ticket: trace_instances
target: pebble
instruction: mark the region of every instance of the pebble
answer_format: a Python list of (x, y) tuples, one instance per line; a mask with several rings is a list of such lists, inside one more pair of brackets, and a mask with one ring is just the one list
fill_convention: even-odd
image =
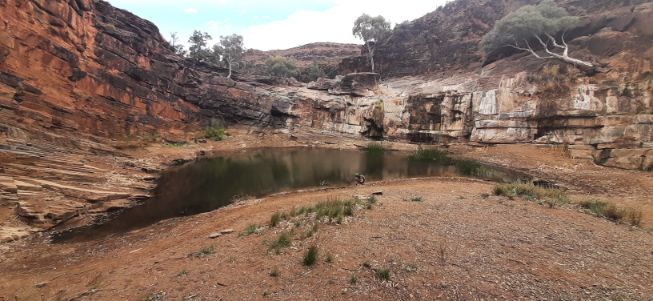
[(225, 229), (219, 232), (222, 234), (229, 234), (235, 232), (235, 230), (230, 228), (229, 229)]
[(40, 288), (42, 288), (46, 286), (47, 284), (47, 282), (42, 282), (35, 284), (35, 287)]

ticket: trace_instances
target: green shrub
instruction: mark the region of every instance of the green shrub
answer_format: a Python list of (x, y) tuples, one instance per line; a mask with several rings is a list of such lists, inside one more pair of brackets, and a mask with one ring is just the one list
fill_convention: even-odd
[(273, 214), (270, 219), (269, 226), (272, 227), (276, 227), (279, 223), (281, 220), (281, 213), (277, 212), (278, 213)]
[(370, 154), (383, 154), (385, 150), (382, 144), (374, 142), (375, 143), (369, 143), (366, 148), (366, 152)]
[(420, 148), (413, 154), (408, 158), (411, 160), (418, 161), (443, 163), (443, 164), (452, 162), (452, 159), (448, 155), (446, 151), (435, 149), (424, 149)]
[(466, 176), (476, 176), (476, 177), (489, 175), (492, 171), (476, 161), (472, 160), (455, 160), (455, 165), (459, 173)]
[(248, 236), (252, 234), (257, 233), (259, 226), (256, 224), (251, 224), (245, 229), (241, 235), (242, 236)]
[(222, 127), (214, 125), (213, 125), (206, 128), (204, 134), (204, 138), (209, 139), (215, 141), (222, 141), (224, 138), (226, 134), (226, 130)]
[(277, 238), (277, 239), (272, 242), (269, 246), (268, 250), (270, 251), (273, 250), (277, 252), (277, 253), (282, 249), (290, 246), (291, 244), (291, 234), (287, 232), (282, 232)]
[(569, 199), (564, 191), (560, 189), (548, 189), (536, 186), (531, 183), (523, 184), (525, 183), (516, 183), (514, 184), (502, 184), (495, 186), (494, 191), (495, 195), (511, 197), (522, 197), (531, 201), (536, 201), (547, 202), (550, 204), (564, 204), (569, 203)]
[(615, 222), (623, 223), (627, 223), (633, 226), (640, 226), (642, 218), (642, 211), (631, 208), (619, 208), (615, 205), (602, 201), (595, 200), (591, 201), (584, 201), (579, 203), (580, 207), (586, 210), (599, 217), (605, 218)]
[(312, 266), (315, 264), (318, 257), (318, 249), (316, 246), (312, 246), (305, 252), (303, 260), (303, 265), (306, 266)]
[(391, 273), (389, 269), (385, 268), (381, 269), (377, 269), (375, 274), (378, 279), (386, 281), (390, 280), (391, 276)]
[(206, 246), (208, 247), (204, 247), (198, 251), (189, 254), (189, 256), (199, 258), (205, 257), (215, 253), (215, 247), (213, 246)]

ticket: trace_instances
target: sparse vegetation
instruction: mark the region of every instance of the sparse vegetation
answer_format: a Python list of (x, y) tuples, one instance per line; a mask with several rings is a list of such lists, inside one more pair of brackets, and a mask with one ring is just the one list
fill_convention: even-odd
[(279, 56), (269, 58), (266, 62), (266, 73), (271, 76), (283, 78), (287, 78), (291, 77), (296, 76), (297, 72), (297, 68), (294, 62), (289, 59)]
[(409, 199), (411, 200), (409, 201), (414, 202), (423, 202), (423, 198), (420, 196), (416, 196)]
[(287, 232), (282, 232), (269, 246), (268, 250), (270, 251), (274, 251), (278, 253), (284, 248), (290, 247), (291, 243), (291, 233)]
[(467, 176), (474, 176), (478, 177), (483, 176), (488, 176), (491, 172), (491, 170), (487, 168), (478, 162), (473, 160), (456, 160), (455, 165), (460, 174)]
[(303, 261), (303, 265), (306, 266), (312, 266), (315, 264), (318, 257), (318, 248), (315, 246), (311, 246), (304, 254)]
[(224, 127), (222, 122), (218, 120), (211, 120), (210, 124), (205, 128), (204, 133), (204, 138), (209, 139), (215, 141), (221, 141), (225, 138), (226, 134), (226, 130)]
[(269, 274), (271, 277), (275, 277), (275, 278), (279, 276), (280, 274), (279, 270), (276, 267), (272, 269)]
[(517, 197), (521, 197), (530, 201), (537, 201), (543, 204), (547, 204), (549, 207), (553, 207), (569, 203), (569, 198), (563, 190), (559, 189), (549, 189), (536, 186), (531, 183), (516, 183), (512, 184), (502, 184), (495, 186), (494, 194), (500, 196), (506, 196), (512, 198)]
[(259, 225), (255, 224), (250, 224), (241, 234), (241, 236), (248, 236), (252, 234), (257, 233), (258, 229), (259, 229)]
[(373, 143), (369, 143), (366, 147), (366, 152), (370, 154), (383, 154), (385, 150), (382, 144), (374, 142)]
[(642, 212), (643, 211), (631, 208), (619, 208), (615, 205), (603, 201), (595, 200), (585, 201), (579, 203), (580, 207), (599, 217), (605, 218), (618, 223), (626, 223), (632, 226), (641, 226)]
[(299, 81), (301, 81), (307, 83), (315, 81), (320, 78), (326, 76), (326, 75), (321, 66), (315, 62), (312, 63), (312, 64), (305, 68), (301, 70), (297, 76)]
[(413, 154), (409, 158), (410, 160), (428, 162), (435, 162), (445, 164), (451, 163), (452, 161), (447, 152), (437, 149), (424, 149), (420, 148)]
[(280, 212), (276, 212), (278, 213), (273, 214), (270, 219), (269, 226), (271, 227), (275, 227), (279, 224), (281, 220), (281, 216), (282, 216)]
[(377, 269), (375, 272), (376, 277), (381, 280), (384, 281), (389, 281), (391, 277), (391, 273), (390, 269), (386, 268), (380, 268), (382, 269)]
[(176, 275), (179, 277), (184, 277), (188, 276), (189, 272), (185, 270), (183, 270)]
[(205, 257), (211, 255), (215, 253), (215, 247), (213, 246), (206, 246), (199, 250), (188, 255), (191, 257), (200, 258)]
[(349, 284), (350, 283), (352, 285), (354, 285), (358, 283), (358, 279), (356, 275), (352, 275), (350, 278)]
[(327, 256), (325, 258), (325, 262), (328, 263), (332, 263), (333, 261), (333, 256), (331, 254), (327, 254)]

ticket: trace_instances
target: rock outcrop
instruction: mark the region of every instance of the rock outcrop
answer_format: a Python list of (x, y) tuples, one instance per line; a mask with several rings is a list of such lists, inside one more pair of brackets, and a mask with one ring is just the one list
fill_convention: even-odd
[[(612, 167), (653, 170), (653, 31), (649, 23), (653, 16), (653, 2), (640, 0), (607, 1), (560, 0), (569, 10), (584, 17), (585, 23), (568, 35), (575, 55), (601, 63), (606, 72), (589, 76), (561, 63), (541, 61), (526, 55), (508, 51), (495, 53), (484, 59), (478, 49), (478, 42), (497, 20), (514, 8), (536, 0), (492, 1), (457, 0), (414, 22), (399, 25), (392, 35), (378, 46), (377, 59), (383, 79), (377, 87), (378, 75), (366, 72), (364, 58), (346, 59), (340, 69), (352, 71), (335, 80), (322, 80), (313, 84), (269, 85), (263, 80), (247, 82), (244, 75), (239, 82), (224, 78), (225, 70), (195, 62), (175, 55), (153, 24), (103, 1), (0, 0), (0, 151), (0, 219), (9, 207), (30, 224), (30, 229), (13, 228), (12, 233), (28, 233), (35, 228), (44, 230), (78, 216), (128, 207), (147, 197), (153, 183), (148, 166), (138, 172), (122, 170), (141, 168), (121, 154), (121, 148), (156, 139), (189, 140), (211, 119), (259, 127), (278, 127), (289, 133), (307, 129), (322, 133), (426, 143), (473, 142), (487, 144), (510, 143), (533, 143), (567, 145), (573, 156), (589, 157), (601, 164)], [(310, 50), (287, 54), (313, 59), (319, 52)], [(101, 157), (97, 162), (86, 162), (86, 154)], [(344, 55), (337, 46), (330, 54)]]

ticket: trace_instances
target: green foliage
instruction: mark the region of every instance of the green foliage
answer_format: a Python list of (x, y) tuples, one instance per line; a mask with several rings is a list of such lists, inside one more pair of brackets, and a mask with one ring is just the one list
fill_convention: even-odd
[(298, 80), (306, 83), (315, 81), (320, 78), (326, 76), (325, 72), (323, 70), (320, 66), (320, 65), (314, 62), (312, 64), (305, 68), (301, 70), (297, 76)]
[(459, 173), (466, 176), (477, 176), (477, 177), (489, 175), (492, 171), (484, 166), (478, 162), (473, 160), (458, 160), (454, 162)]
[(481, 45), (487, 54), (502, 47), (531, 40), (536, 36), (556, 35), (558, 33), (572, 28), (578, 24), (579, 18), (570, 15), (564, 8), (560, 7), (553, 0), (545, 0), (536, 5), (526, 5), (513, 12), (496, 22), (494, 28), (483, 37)]
[(198, 251), (194, 252), (188, 255), (191, 257), (201, 258), (204, 257), (211, 255), (215, 253), (215, 247), (213, 246), (206, 246), (208, 247), (204, 247)]
[(327, 256), (325, 258), (325, 262), (328, 263), (332, 263), (333, 261), (333, 256), (331, 254), (327, 254)]
[(358, 283), (358, 279), (356, 275), (352, 275), (349, 282), (352, 285), (354, 285)]
[(212, 51), (207, 48), (207, 42), (213, 38), (207, 33), (195, 30), (188, 40), (190, 44), (189, 51), (189, 57), (198, 61), (203, 62), (210, 62), (212, 55)]
[(294, 62), (289, 59), (279, 56), (269, 58), (266, 62), (266, 73), (271, 76), (285, 78), (291, 77), (297, 75), (297, 68)]
[(278, 253), (282, 249), (290, 246), (291, 244), (291, 234), (288, 232), (282, 232), (277, 238), (277, 239), (272, 242), (269, 246), (268, 249), (269, 251), (273, 250), (277, 252)]
[(242, 236), (248, 236), (252, 234), (257, 233), (259, 226), (256, 224), (251, 224), (245, 229), (241, 235)]
[(281, 220), (281, 213), (278, 212), (274, 214), (271, 217), (269, 224), (270, 227), (276, 227), (279, 223)]
[(585, 201), (578, 203), (583, 209), (587, 210), (593, 214), (600, 217), (606, 218), (615, 222), (624, 222), (629, 224), (633, 226), (640, 226), (642, 218), (642, 211), (630, 208), (618, 208), (616, 205), (601, 201), (595, 200), (593, 201)]
[(366, 147), (366, 152), (367, 152), (371, 154), (383, 154), (385, 150), (382, 144), (378, 143), (369, 143)]
[(568, 30), (577, 25), (580, 19), (578, 17), (570, 16), (568, 12), (551, 0), (545, 0), (536, 5), (526, 5), (511, 13), (495, 23), (494, 28), (484, 36), (481, 45), (484, 51), (488, 53), (505, 46), (530, 40), (537, 36), (554, 35), (560, 32)]
[(390, 270), (386, 268), (381, 268), (383, 269), (377, 269), (375, 274), (377, 278), (381, 280), (386, 281), (390, 280), (391, 276), (391, 272)]
[(216, 64), (219, 62), (223, 62), (229, 69), (229, 73), (228, 78), (230, 78), (232, 74), (232, 70), (242, 59), (243, 55), (245, 51), (243, 38), (241, 35), (234, 34), (226, 36), (221, 36), (219, 44), (213, 45), (213, 57), (212, 61)]
[(226, 130), (220, 121), (215, 119), (212, 119), (208, 127), (205, 128), (204, 134), (204, 138), (216, 141), (222, 141), (226, 135)]
[(311, 246), (304, 254), (303, 261), (303, 265), (306, 266), (312, 266), (316, 263), (318, 256), (318, 248), (315, 246)]
[(391, 30), (391, 25), (383, 16), (379, 16), (373, 17), (367, 14), (363, 14), (355, 20), (354, 26), (352, 30), (353, 35), (358, 38), (362, 39), (365, 43), (374, 42), (378, 42), (387, 37)]
[(411, 160), (418, 161), (431, 162), (435, 162), (445, 164), (450, 163), (454, 160), (451, 159), (446, 151), (435, 149), (424, 149), (420, 148), (413, 154), (408, 158)]
[(525, 183), (517, 183), (513, 184), (503, 184), (495, 186), (494, 191), (495, 195), (511, 197), (522, 197), (531, 201), (538, 201), (546, 204), (552, 207), (569, 203), (569, 199), (564, 191), (559, 189), (549, 189), (536, 186), (531, 183), (523, 184)]

